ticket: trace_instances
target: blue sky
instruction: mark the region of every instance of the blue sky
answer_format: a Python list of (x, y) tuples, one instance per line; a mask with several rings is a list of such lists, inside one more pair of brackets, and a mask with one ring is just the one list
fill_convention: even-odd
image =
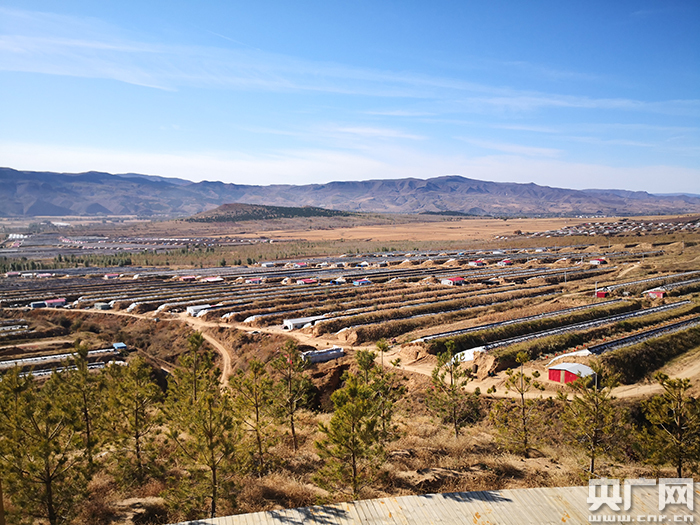
[(26, 170), (134, 172), (196, 180), (218, 180), (243, 184), (305, 183), (409, 177), (428, 178), (450, 174), (485, 180), (523, 182), (570, 188), (619, 188), (650, 191), (700, 193), (700, 4), (696, 1), (631, 2), (397, 1), (178, 1), (0, 0), (0, 165)]

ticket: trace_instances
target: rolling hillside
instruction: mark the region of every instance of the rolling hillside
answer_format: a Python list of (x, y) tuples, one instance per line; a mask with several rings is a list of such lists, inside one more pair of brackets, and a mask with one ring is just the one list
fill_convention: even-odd
[(183, 180), (132, 174), (118, 175), (96, 172), (76, 174), (20, 171), (0, 167), (0, 216), (131, 215), (165, 217), (180, 217), (196, 215), (226, 203), (242, 203), (283, 207), (299, 207), (308, 206), (340, 211), (394, 213), (455, 212), (473, 215), (524, 216), (562, 216), (586, 214), (627, 215), (700, 213), (700, 198), (682, 195), (662, 196), (622, 190), (573, 190), (528, 184), (502, 183), (474, 180), (459, 176), (443, 176), (425, 180), (409, 178), (405, 179), (334, 182), (325, 184), (256, 186), (203, 181), (196, 183)]

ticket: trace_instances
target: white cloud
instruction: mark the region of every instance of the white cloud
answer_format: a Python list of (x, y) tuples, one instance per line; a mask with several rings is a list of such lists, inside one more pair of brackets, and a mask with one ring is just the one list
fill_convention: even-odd
[(338, 127), (336, 131), (368, 138), (395, 138), (417, 140), (424, 140), (426, 137), (418, 135), (406, 133), (398, 130), (384, 128), (362, 127)]
[(457, 137), (458, 139), (481, 148), (499, 151), (512, 154), (523, 155), (530, 157), (558, 157), (562, 151), (557, 149), (526, 146), (519, 144), (506, 143), (486, 141), (482, 140), (463, 137)]
[(436, 115), (436, 113), (415, 111), (407, 110), (376, 110), (374, 111), (366, 111), (363, 113), (369, 115), (384, 116), (407, 117), (427, 117)]
[(691, 116), (700, 115), (700, 100), (667, 100), (650, 102), (621, 98), (600, 98), (543, 93), (491, 86), (460, 79), (349, 66), (344, 64), (313, 61), (247, 48), (232, 49), (209, 46), (186, 46), (148, 43), (144, 37), (131, 35), (99, 20), (0, 8), (0, 70), (107, 79), (153, 88), (173, 90), (186, 86), (275, 91), (315, 91), (340, 94), (431, 99), (449, 104), (453, 111), (459, 108), (473, 112), (530, 112), (545, 108), (611, 109)]

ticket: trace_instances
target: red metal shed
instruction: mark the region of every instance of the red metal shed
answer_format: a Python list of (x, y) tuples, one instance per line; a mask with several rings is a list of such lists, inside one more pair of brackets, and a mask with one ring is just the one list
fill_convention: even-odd
[(586, 377), (594, 374), (594, 371), (589, 367), (585, 365), (577, 363), (560, 363), (549, 367), (548, 380), (561, 383), (569, 383), (574, 381), (580, 377)]
[(656, 289), (651, 289), (644, 292), (643, 293), (647, 295), (651, 298), (664, 298), (667, 292), (664, 288), (654, 288)]

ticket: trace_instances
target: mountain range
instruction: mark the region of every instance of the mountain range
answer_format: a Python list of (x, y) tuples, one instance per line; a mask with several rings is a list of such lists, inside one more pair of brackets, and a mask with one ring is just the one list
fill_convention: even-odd
[(629, 215), (700, 213), (700, 197), (688, 195), (655, 195), (640, 191), (614, 190), (575, 190), (528, 184), (480, 181), (459, 176), (443, 176), (425, 180), (412, 178), (362, 181), (332, 182), (325, 184), (297, 185), (245, 185), (206, 181), (197, 183), (181, 179), (135, 174), (115, 175), (101, 172), (65, 173), (22, 171), (0, 167), (0, 216), (133, 215), (159, 217), (188, 217), (227, 203), (242, 203), (289, 207), (309, 206), (355, 212), (396, 213), (456, 212), (474, 215), (516, 216)]

